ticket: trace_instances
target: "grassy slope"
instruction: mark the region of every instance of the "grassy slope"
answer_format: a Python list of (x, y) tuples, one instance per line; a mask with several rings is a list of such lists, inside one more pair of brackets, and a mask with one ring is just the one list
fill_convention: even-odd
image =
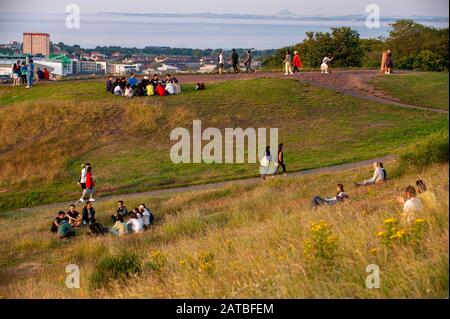
[[(0, 296), (10, 298), (99, 297), (138, 298), (230, 297), (259, 298), (286, 297), (299, 298), (448, 298), (448, 164), (433, 167), (420, 174), (411, 174), (390, 181), (382, 186), (364, 189), (346, 188), (352, 198), (346, 204), (312, 211), (309, 207), (312, 195), (328, 195), (334, 192), (333, 184), (340, 181), (349, 186), (371, 173), (370, 168), (316, 176), (275, 180), (257, 185), (228, 187), (220, 190), (186, 193), (169, 196), (145, 198), (124, 198), (129, 208), (145, 201), (154, 211), (160, 224), (153, 230), (142, 235), (130, 235), (125, 238), (92, 238), (82, 235), (71, 241), (59, 241), (48, 231), (54, 212), (37, 209), (29, 209), (0, 220)], [(418, 178), (422, 178), (437, 196), (441, 204), (439, 208), (416, 217), (426, 218), (430, 227), (422, 242), (422, 251), (415, 251), (413, 247), (400, 245), (390, 249), (384, 248), (377, 237), (377, 232), (383, 229), (383, 219), (397, 216), (400, 208), (395, 199), (407, 185), (412, 184)], [(87, 281), (98, 261), (104, 256), (125, 251), (139, 253), (145, 262), (153, 260), (154, 252), (166, 257), (167, 263), (160, 274), (147, 269), (137, 278), (130, 279), (126, 285), (116, 281), (108, 290), (89, 290)], [(340, 256), (336, 259), (334, 269), (324, 272), (306, 261), (303, 254), (304, 240), (310, 237), (309, 223), (323, 219), (333, 226), (333, 233), (337, 237)], [(68, 263), (75, 263), (81, 267), (81, 289), (68, 289), (64, 287), (65, 268)], [(370, 264), (378, 264), (381, 270), (381, 289), (370, 290), (365, 287), (366, 267)], [(197, 259), (199, 254), (213, 254), (209, 272), (189, 267), (186, 261)], [(107, 224), (115, 205), (115, 199), (95, 207), (100, 221)], [(370, 253), (373, 248), (379, 249), (376, 254)], [(386, 169), (392, 170), (392, 163)]]
[(424, 74), (410, 75), (379, 77), (373, 82), (377, 87), (392, 96), (397, 97), (406, 102), (417, 105), (448, 110), (449, 108), (449, 73), (422, 73)]
[(9, 209), (78, 198), (79, 192), (77, 181), (80, 163), (87, 161), (93, 162), (99, 194), (123, 193), (253, 176), (259, 171), (254, 164), (240, 165), (174, 165), (169, 158), (170, 143), (169, 132), (176, 127), (190, 128), (194, 119), (201, 119), (204, 128), (211, 126), (223, 129), (227, 127), (278, 127), (281, 141), (286, 144), (286, 158), (289, 170), (299, 170), (371, 158), (396, 152), (400, 148), (436, 130), (449, 127), (446, 115), (397, 108), (348, 97), (333, 91), (317, 88), (291, 80), (258, 79), (250, 81), (234, 81), (209, 85), (206, 91), (196, 93), (191, 85), (185, 86), (183, 95), (162, 98), (152, 97), (128, 100), (105, 94), (102, 82), (75, 82), (36, 86), (32, 89), (0, 87), (0, 169), (0, 211)]

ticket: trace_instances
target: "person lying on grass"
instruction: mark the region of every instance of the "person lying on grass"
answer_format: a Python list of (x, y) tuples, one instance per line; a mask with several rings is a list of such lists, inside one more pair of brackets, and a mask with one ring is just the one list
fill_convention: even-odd
[(312, 201), (313, 208), (314, 207), (318, 207), (326, 205), (335, 205), (335, 204), (344, 202), (345, 200), (349, 198), (348, 194), (345, 192), (343, 184), (337, 184), (336, 189), (337, 192), (335, 197), (327, 198), (323, 198), (319, 196), (314, 197)]
[(72, 225), (69, 224), (69, 219), (68, 217), (64, 217), (61, 222), (58, 228), (58, 232), (57, 232), (60, 239), (71, 238), (69, 237), (74, 237), (76, 234), (75, 230)]
[(385, 180), (385, 171), (383, 167), (382, 168), (383, 164), (378, 162), (374, 162), (373, 164), (374, 170), (374, 174), (372, 178), (368, 180), (366, 180), (361, 183), (356, 183), (355, 186), (357, 187), (362, 186), (366, 186), (383, 183)]
[(410, 185), (405, 190), (405, 195), (406, 199), (402, 197), (398, 197), (399, 203), (403, 205), (403, 212), (402, 216), (404, 221), (409, 224), (415, 219), (415, 215), (424, 211), (424, 207), (422, 202), (417, 196), (416, 189)]
[(89, 234), (93, 236), (103, 236), (109, 233), (109, 229), (106, 227), (97, 222), (98, 221), (94, 218), (91, 218), (91, 221), (89, 226), (89, 230), (90, 230)]

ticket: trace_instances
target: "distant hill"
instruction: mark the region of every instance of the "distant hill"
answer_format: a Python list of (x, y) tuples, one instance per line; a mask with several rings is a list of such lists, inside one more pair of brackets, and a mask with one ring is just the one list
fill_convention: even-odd
[(286, 9), (285, 9), (281, 11), (277, 14), (277, 16), (288, 17), (292, 17), (297, 15), (295, 14), (290, 11)]

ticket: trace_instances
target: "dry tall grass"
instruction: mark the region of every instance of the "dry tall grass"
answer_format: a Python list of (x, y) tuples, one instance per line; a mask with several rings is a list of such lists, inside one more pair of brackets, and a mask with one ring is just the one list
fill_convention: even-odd
[[(145, 201), (156, 213), (159, 224), (146, 234), (123, 237), (91, 238), (83, 235), (71, 241), (58, 241), (48, 231), (54, 211), (30, 209), (0, 220), (0, 295), (7, 298), (68, 298), (72, 297), (119, 298), (288, 298), (448, 298), (448, 165), (436, 165), (419, 174), (411, 173), (381, 186), (358, 189), (348, 186), (370, 174), (370, 168), (361, 169), (334, 174), (274, 180), (251, 186), (237, 185), (223, 189), (148, 198), (124, 197), (129, 208)], [(383, 245), (377, 234), (384, 226), (384, 219), (398, 216), (401, 209), (395, 200), (407, 185), (412, 184), (418, 178), (423, 179), (439, 200), (440, 206), (417, 216), (427, 221), (428, 229), (418, 247), (411, 244), (397, 244), (390, 248)], [(103, 289), (90, 290), (89, 279), (98, 264), (105, 256), (116, 255), (125, 252), (141, 255), (143, 268), (142, 273), (125, 281), (115, 280)], [(310, 224), (321, 220), (330, 225), (332, 234), (336, 240), (336, 256), (326, 268), (319, 260), (307, 258), (304, 253), (306, 240), (312, 237)], [(311, 196), (333, 194), (335, 182), (344, 182), (352, 199), (342, 205), (314, 210), (310, 207)], [(65, 265), (75, 263), (81, 267), (81, 289), (69, 289), (65, 287)], [(366, 267), (370, 264), (378, 264), (381, 270), (381, 288), (369, 290), (365, 287)], [(100, 221), (107, 224), (115, 205), (115, 199), (96, 206)]]

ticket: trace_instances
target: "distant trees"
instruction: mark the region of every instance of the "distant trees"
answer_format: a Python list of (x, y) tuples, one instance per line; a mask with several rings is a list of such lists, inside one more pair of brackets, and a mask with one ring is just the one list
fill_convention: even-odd
[(422, 25), (411, 20), (399, 20), (392, 24), (388, 38), (366, 39), (360, 39), (358, 32), (347, 27), (331, 28), (331, 32), (308, 32), (304, 41), (291, 47), (287, 47), (280, 49), (273, 55), (264, 60), (263, 66), (267, 68), (279, 68), (284, 58), (285, 51), (288, 49), (292, 51), (297, 50), (300, 54), (303, 62), (306, 67), (316, 68), (320, 65), (322, 58), (328, 54), (334, 56), (333, 66), (338, 67), (360, 67), (375, 68), (380, 66), (382, 52), (388, 48), (393, 51), (395, 68), (406, 69), (415, 69), (429, 71), (438, 71), (449, 70), (449, 56), (448, 49), (449, 29), (438, 29)]

